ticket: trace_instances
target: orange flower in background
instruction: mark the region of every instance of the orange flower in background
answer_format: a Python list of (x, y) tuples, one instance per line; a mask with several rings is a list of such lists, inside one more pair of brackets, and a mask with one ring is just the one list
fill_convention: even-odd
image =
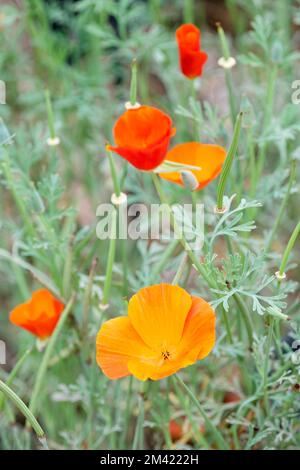
[(107, 377), (114, 379), (132, 375), (141, 380), (151, 379), (158, 380), (173, 374), (182, 368), (190, 365), (207, 356), (215, 344), (215, 313), (208, 303), (202, 299), (190, 295), (181, 287), (164, 283), (143, 288), (130, 299), (128, 307), (128, 316), (119, 317), (106, 321), (101, 327), (97, 336), (96, 345), (96, 350), (97, 363)]
[(10, 321), (14, 324), (32, 333), (41, 339), (45, 339), (51, 335), (57, 324), (61, 314), (64, 309), (64, 305), (49, 292), (45, 289), (40, 289), (32, 294), (31, 300), (17, 306), (10, 314)]
[[(188, 142), (186, 143), (178, 144), (167, 153), (166, 160), (168, 161), (200, 167), (202, 170), (187, 170), (193, 175), (191, 176), (195, 186), (193, 189), (199, 190), (202, 189), (218, 176), (221, 170), (226, 157), (226, 150), (219, 145), (203, 144), (196, 142)], [(181, 172), (169, 172), (167, 173), (159, 173), (159, 176), (164, 179), (183, 186), (184, 184)]]
[(181, 70), (182, 72), (187, 78), (192, 79), (202, 75), (202, 69), (208, 57), (206, 53), (200, 50), (200, 31), (195, 25), (191, 24), (185, 24), (176, 29), (176, 38), (179, 50), (179, 58)]
[(113, 132), (116, 146), (112, 146), (108, 145), (108, 149), (115, 152), (128, 161), (134, 166), (141, 170), (152, 170), (161, 164), (167, 153), (169, 144), (171, 137), (175, 135), (176, 130), (172, 126), (172, 120), (168, 115), (156, 108), (148, 106), (141, 106), (135, 109), (129, 109), (118, 119), (114, 127)]

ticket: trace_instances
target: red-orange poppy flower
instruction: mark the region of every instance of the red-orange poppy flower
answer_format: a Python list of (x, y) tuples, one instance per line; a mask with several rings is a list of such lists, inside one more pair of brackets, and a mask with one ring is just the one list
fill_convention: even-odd
[(119, 317), (106, 321), (100, 329), (96, 341), (97, 351), (96, 355), (98, 364), (106, 376), (112, 379), (117, 379), (128, 375), (132, 375), (141, 380), (151, 379), (158, 380), (168, 376), (182, 368), (190, 365), (207, 356), (215, 344), (215, 313), (209, 304), (201, 298), (192, 297), (181, 287), (164, 283), (143, 288), (131, 298), (128, 307), (128, 316)]
[(179, 50), (179, 58), (181, 70), (182, 72), (187, 78), (192, 79), (202, 75), (202, 69), (208, 57), (206, 53), (200, 50), (200, 31), (195, 25), (191, 24), (184, 24), (176, 30), (176, 38)]
[(50, 336), (55, 328), (62, 312), (65, 306), (49, 292), (45, 289), (40, 289), (32, 294), (31, 300), (17, 306), (10, 314), (10, 321), (14, 324), (32, 333), (41, 339), (44, 339)]
[[(188, 142), (177, 145), (167, 153), (166, 160), (180, 164), (185, 164), (202, 168), (199, 170), (187, 170), (192, 174), (191, 179), (194, 184), (193, 189), (199, 190), (202, 189), (218, 176), (221, 170), (226, 157), (226, 150), (219, 145), (203, 144), (196, 142)], [(182, 173), (173, 171), (175, 172), (159, 173), (160, 177), (183, 186), (184, 182), (182, 178)]]
[(152, 170), (161, 164), (167, 153), (170, 140), (176, 131), (172, 126), (172, 121), (170, 117), (159, 109), (148, 106), (141, 106), (135, 109), (128, 109), (117, 121), (113, 129), (114, 139), (117, 146), (112, 146), (108, 145), (108, 149), (115, 152), (128, 161), (134, 166), (141, 170)]

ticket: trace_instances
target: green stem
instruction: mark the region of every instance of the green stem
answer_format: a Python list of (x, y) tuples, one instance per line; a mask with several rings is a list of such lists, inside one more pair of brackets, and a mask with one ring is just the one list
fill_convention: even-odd
[(131, 75), (130, 94), (130, 102), (133, 107), (136, 104), (137, 100), (137, 63), (135, 59), (132, 61), (131, 70)]
[(72, 308), (74, 303), (75, 298), (75, 294), (73, 294), (67, 305), (64, 310), (54, 331), (50, 338), (47, 346), (41, 363), (37, 374), (30, 402), (29, 409), (33, 414), (37, 408), (37, 403), (40, 397), (41, 390), (50, 359), (59, 336), (61, 331)]
[(239, 113), (236, 120), (232, 141), (225, 161), (221, 175), (219, 181), (217, 191), (217, 208), (222, 211), (223, 207), (223, 200), (226, 183), (230, 172), (234, 156), (235, 156), (238, 146), (239, 137), (241, 128), (242, 118), (242, 113)]
[(10, 399), (25, 417), (30, 424), (30, 425), (34, 430), (39, 439), (45, 438), (45, 434), (32, 412), (15, 392), (3, 382), (0, 379), (0, 391), (9, 399)]
[(72, 277), (73, 252), (73, 237), (70, 238), (68, 245), (67, 250), (64, 267), (63, 278), (63, 295), (66, 300), (70, 297), (70, 293)]
[(56, 137), (54, 125), (54, 119), (51, 101), (50, 94), (49, 89), (45, 90), (45, 96), (47, 112), (48, 120), (48, 125), (51, 139), (53, 139)]
[(292, 163), (289, 180), (288, 185), (284, 199), (283, 199), (277, 216), (267, 240), (265, 248), (265, 252), (268, 253), (270, 249), (273, 239), (277, 231), (281, 221), (286, 209), (290, 194), (295, 177), (296, 171), (296, 161), (294, 160), (293, 159)]
[(161, 202), (165, 204), (169, 211), (170, 219), (175, 233), (188, 255), (192, 262), (195, 268), (201, 275), (206, 281), (209, 286), (216, 289), (216, 285), (214, 281), (207, 273), (205, 268), (199, 260), (188, 243), (185, 239), (183, 234), (181, 230), (179, 229), (175, 219), (173, 211), (161, 187), (160, 182), (158, 176), (154, 173), (152, 173), (152, 178), (158, 194), (160, 198)]
[[(139, 408), (138, 415), (135, 432), (133, 441), (132, 450), (136, 450), (138, 449), (142, 450), (144, 446), (143, 445), (143, 429), (145, 413), (144, 402), (144, 392), (142, 391), (140, 396), (139, 397)], [(142, 384), (142, 387), (144, 387), (144, 384)]]
[(176, 273), (173, 279), (172, 283), (173, 285), (177, 285), (179, 282), (182, 276), (186, 266), (187, 262), (187, 255), (184, 251), (184, 253), (180, 262)]
[(169, 258), (172, 256), (175, 250), (179, 243), (179, 240), (175, 239), (174, 239), (163, 252), (160, 259), (154, 267), (152, 273), (152, 277), (155, 281), (156, 275), (160, 274)]
[(268, 391), (268, 382), (269, 360), (270, 352), (272, 341), (273, 331), (274, 327), (275, 319), (276, 318), (272, 317), (270, 323), (269, 328), (266, 345), (265, 357), (263, 373), (263, 384), (264, 402), (267, 413), (269, 414), (269, 410)]
[(249, 316), (247, 307), (242, 297), (237, 293), (236, 292), (233, 296), (238, 306), (244, 322), (246, 329), (248, 337), (249, 344), (251, 347), (253, 340), (253, 329), (251, 321)]
[(207, 415), (203, 408), (193, 393), (190, 389), (184, 382), (179, 375), (175, 374), (174, 377), (185, 391), (191, 400), (197, 408), (201, 415), (204, 420), (206, 428), (211, 432), (219, 449), (222, 450), (229, 450), (229, 447), (222, 435), (216, 427), (211, 421)]
[(35, 230), (32, 224), (32, 222), (27, 210), (26, 206), (24, 203), (23, 199), (19, 196), (14, 183), (15, 179), (12, 174), (10, 164), (9, 157), (6, 151), (4, 151), (5, 159), (2, 165), (3, 171), (9, 187), (12, 193), (14, 199), (22, 218), (28, 233), (33, 239), (35, 235)]
[(290, 238), (283, 255), (282, 261), (280, 266), (279, 273), (282, 277), (284, 275), (287, 262), (291, 252), (293, 248), (300, 231), (300, 221), (299, 221), (294, 230)]
[(83, 305), (82, 326), (82, 337), (85, 338), (88, 328), (88, 322), (90, 306), (91, 295), (92, 293), (93, 281), (97, 264), (97, 257), (93, 259), (89, 275), (87, 286), (85, 290)]
[[(14, 379), (18, 373), (27, 357), (32, 352), (33, 348), (31, 347), (27, 349), (17, 362), (6, 380), (6, 385), (10, 387), (13, 383)], [(1, 394), (0, 397), (0, 412), (2, 411), (5, 399), (5, 395)]]
[[(237, 109), (235, 96), (233, 90), (234, 90), (232, 77), (232, 73), (230, 69), (225, 69), (225, 75), (226, 85), (228, 93), (228, 97), (230, 112), (231, 119), (233, 126), (235, 122), (236, 110)], [(221, 45), (222, 53), (225, 60), (228, 60), (230, 57), (230, 51), (227, 39), (223, 30), (222, 25), (218, 24), (217, 28)]]
[(113, 267), (115, 257), (116, 245), (117, 220), (117, 211), (114, 207), (112, 214), (110, 241), (108, 256), (106, 271), (105, 281), (103, 291), (102, 305), (106, 305), (108, 302), (108, 300), (111, 286)]
[(115, 166), (113, 157), (111, 151), (107, 150), (109, 158), (110, 169), (113, 182), (114, 190), (116, 196), (119, 197), (121, 193), (119, 182), (117, 175), (116, 167)]
[(184, 22), (187, 23), (193, 23), (194, 21), (194, 0), (184, 0), (183, 10), (183, 14)]

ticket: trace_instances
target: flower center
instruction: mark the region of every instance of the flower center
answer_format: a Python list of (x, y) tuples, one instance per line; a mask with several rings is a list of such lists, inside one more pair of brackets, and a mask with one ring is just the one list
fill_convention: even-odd
[(169, 359), (171, 355), (171, 354), (168, 350), (164, 349), (161, 353), (162, 357), (164, 360), (164, 361)]

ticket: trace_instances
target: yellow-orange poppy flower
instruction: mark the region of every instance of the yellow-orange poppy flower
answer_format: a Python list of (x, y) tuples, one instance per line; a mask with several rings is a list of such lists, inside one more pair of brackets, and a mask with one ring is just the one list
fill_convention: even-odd
[(201, 298), (191, 296), (181, 287), (164, 283), (143, 288), (131, 298), (128, 307), (128, 316), (119, 317), (106, 321), (99, 330), (96, 342), (97, 350), (96, 355), (98, 364), (106, 376), (113, 380), (130, 375), (142, 380), (150, 379), (157, 380), (164, 378), (208, 355), (215, 343), (215, 313), (209, 304)]
[[(166, 161), (200, 167), (200, 170), (190, 170), (194, 184), (193, 190), (201, 190), (220, 174), (226, 155), (226, 150), (221, 146), (209, 144), (204, 144), (196, 142), (186, 142), (177, 145), (168, 152), (166, 156)], [(164, 179), (183, 186), (184, 184), (181, 172), (175, 172), (160, 173), (159, 176)]]
[(10, 321), (14, 324), (32, 333), (41, 339), (45, 339), (51, 335), (57, 324), (61, 314), (64, 308), (64, 304), (54, 297), (50, 292), (45, 289), (40, 289), (32, 294), (31, 300), (17, 306), (10, 314)]

